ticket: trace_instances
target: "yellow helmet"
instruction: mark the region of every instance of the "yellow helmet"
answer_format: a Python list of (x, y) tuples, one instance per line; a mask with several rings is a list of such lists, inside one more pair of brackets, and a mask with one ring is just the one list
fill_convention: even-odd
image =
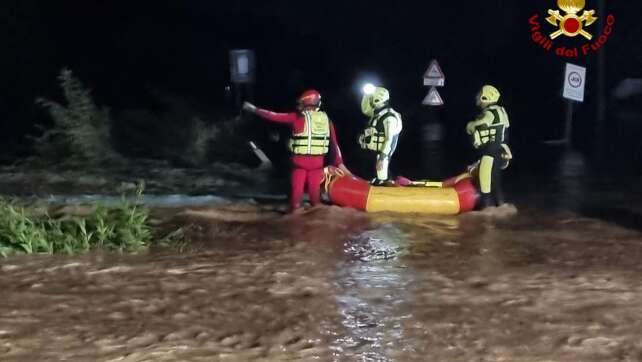
[(364, 94), (362, 99), (361, 104), (362, 113), (368, 117), (372, 117), (375, 111), (384, 107), (388, 105), (390, 97), (389, 92), (387, 89), (381, 87), (377, 87), (372, 90)]
[(482, 104), (488, 104), (497, 103), (499, 100), (501, 95), (498, 89), (491, 85), (484, 85), (481, 90), (479, 94), (479, 103)]
[(390, 99), (389, 91), (386, 89), (382, 87), (377, 87), (372, 95), (371, 101), (374, 109), (378, 109), (382, 107), (387, 105)]

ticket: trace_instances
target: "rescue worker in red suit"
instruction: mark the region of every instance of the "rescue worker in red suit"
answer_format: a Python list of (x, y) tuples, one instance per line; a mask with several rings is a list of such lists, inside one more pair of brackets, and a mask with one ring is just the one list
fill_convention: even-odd
[(334, 157), (332, 164), (337, 167), (339, 173), (349, 173), (343, 162), (334, 127), (327, 114), (320, 110), (321, 104), (321, 94), (315, 90), (308, 90), (302, 94), (298, 100), (297, 112), (287, 113), (277, 113), (259, 108), (248, 102), (244, 102), (243, 110), (253, 113), (264, 119), (278, 123), (289, 124), (292, 130), (292, 135), (289, 146), (292, 154), (291, 159), (292, 164), (290, 206), (291, 213), (301, 207), (301, 203), (306, 186), (312, 206), (320, 204), (321, 184), (324, 177), (325, 156), (331, 151)]

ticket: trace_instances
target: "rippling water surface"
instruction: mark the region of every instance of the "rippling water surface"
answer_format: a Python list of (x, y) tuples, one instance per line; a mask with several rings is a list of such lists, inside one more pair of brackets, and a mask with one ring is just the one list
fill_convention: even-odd
[(296, 216), (284, 216), (268, 207), (244, 204), (155, 209), (155, 222), (185, 226), (193, 241), (176, 249), (153, 250), (142, 255), (122, 256), (97, 253), (72, 257), (17, 257), (0, 261), (0, 361), (327, 361), (642, 361), (642, 239), (637, 196), (610, 191), (597, 181), (590, 183), (578, 181), (582, 173), (560, 177), (566, 184), (536, 185), (540, 192), (524, 193), (515, 206), (454, 217), (407, 215), (369, 215), (334, 207), (321, 207)]

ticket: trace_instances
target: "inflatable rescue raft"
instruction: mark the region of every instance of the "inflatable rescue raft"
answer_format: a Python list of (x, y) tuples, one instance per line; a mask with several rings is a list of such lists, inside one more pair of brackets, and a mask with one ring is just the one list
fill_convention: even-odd
[(334, 175), (326, 179), (326, 191), (332, 203), (339, 206), (352, 208), (368, 212), (424, 213), (430, 214), (454, 215), (474, 210), (479, 196), (478, 191), (474, 184), (472, 174), (466, 173), (442, 182), (407, 181), (406, 186), (399, 185), (383, 187), (373, 186), (367, 181), (353, 175)]

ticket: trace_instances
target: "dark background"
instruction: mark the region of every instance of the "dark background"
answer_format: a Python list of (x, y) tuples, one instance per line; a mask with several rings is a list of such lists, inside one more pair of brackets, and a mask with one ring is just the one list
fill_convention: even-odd
[[(159, 89), (189, 98), (206, 114), (223, 110), (237, 114), (225, 90), (229, 83), (228, 50), (235, 48), (254, 48), (257, 60), (256, 104), (277, 110), (292, 110), (296, 96), (307, 88), (318, 88), (323, 94), (325, 107), (336, 124), (349, 167), (360, 169), (362, 155), (355, 147), (355, 136), (366, 120), (359, 112), (360, 87), (364, 80), (374, 80), (390, 89), (395, 108), (403, 114), (405, 128), (395, 166), (409, 174), (420, 173), (433, 156), (422, 152), (422, 131), (427, 123), (438, 122), (446, 132), (440, 155), (454, 170), (472, 157), (463, 126), (475, 113), (473, 97), (483, 83), (492, 83), (500, 89), (512, 120), (511, 137), (515, 153), (532, 162), (546, 163), (542, 141), (562, 137), (565, 105), (561, 95), (564, 60), (542, 49), (530, 39), (529, 17), (538, 12), (545, 31), (551, 30), (543, 19), (547, 8), (557, 8), (554, 1), (415, 2), (369, 1), (223, 1), (201, 0), (170, 1), (4, 0), (2, 6), (1, 55), (0, 126), (4, 160), (29, 155), (30, 149), (24, 135), (35, 132), (34, 124), (45, 122), (46, 115), (33, 104), (37, 96), (59, 97), (56, 76), (64, 65), (91, 87), (98, 103), (110, 106), (117, 117), (120, 109), (147, 107), (151, 89)], [(607, 91), (626, 78), (642, 76), (642, 27), (639, 23), (642, 6), (632, 1), (607, 1), (607, 12), (616, 15), (615, 29), (606, 48)], [(589, 154), (594, 151), (596, 91), (595, 82), (597, 55), (570, 61), (590, 68), (586, 101), (576, 109), (575, 146)], [(446, 75), (446, 87), (439, 89), (447, 105), (433, 111), (419, 105), (429, 89), (422, 86), (422, 75), (432, 58), (438, 59)], [(638, 102), (619, 103), (609, 97), (607, 129), (631, 127), (631, 135), (638, 131), (642, 120), (617, 124), (616, 111), (622, 106), (642, 111)], [(598, 1), (587, 1), (587, 8), (597, 9)], [(594, 35), (602, 32), (596, 24), (589, 28)], [(619, 141), (608, 134), (607, 143), (616, 145)]]

